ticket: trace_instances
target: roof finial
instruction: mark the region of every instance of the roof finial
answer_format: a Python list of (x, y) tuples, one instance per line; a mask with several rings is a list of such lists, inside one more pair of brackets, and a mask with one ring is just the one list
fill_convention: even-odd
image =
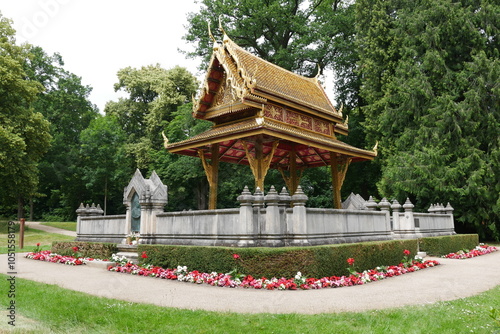
[(379, 142), (377, 140), (376, 143), (372, 150), (377, 156), (378, 154), (378, 146)]
[(321, 67), (319, 63), (317, 64), (318, 70), (318, 71), (315, 77), (315, 78), (318, 82), (319, 79), (320, 74), (321, 76)]
[(222, 19), (221, 21), (222, 15), (220, 15), (219, 18), (219, 29), (223, 34), (224, 36), (228, 36), (227, 35), (223, 27), (222, 26)]
[(209, 20), (207, 20), (208, 28), (209, 37), (213, 40), (214, 43), (218, 43), (217, 42), (211, 31), (211, 26), (210, 28), (211, 21)]
[(164, 132), (163, 130), (162, 132), (162, 136), (164, 140), (164, 146), (167, 150), (168, 146), (168, 143), (169, 141)]

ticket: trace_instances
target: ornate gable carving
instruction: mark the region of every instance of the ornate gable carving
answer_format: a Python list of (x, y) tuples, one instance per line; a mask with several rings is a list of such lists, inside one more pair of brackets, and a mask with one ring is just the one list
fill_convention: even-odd
[(237, 91), (231, 86), (228, 85), (226, 80), (226, 76), (224, 73), (223, 79), (217, 92), (215, 96), (215, 98), (211, 108), (209, 109), (217, 108), (225, 105), (229, 105), (235, 103), (239, 100)]

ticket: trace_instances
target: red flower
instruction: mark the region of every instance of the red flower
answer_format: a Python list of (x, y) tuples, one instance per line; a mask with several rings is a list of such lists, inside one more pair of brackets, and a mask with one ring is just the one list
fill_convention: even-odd
[(234, 254), (232, 255), (234, 259), (238, 259), (241, 257), (237, 254)]
[(355, 261), (354, 258), (348, 258), (347, 260), (348, 264), (352, 266), (353, 265)]
[(141, 258), (145, 259), (148, 258), (148, 257), (145, 251), (143, 251), (141, 257)]
[(39, 247), (40, 245), (40, 243), (37, 243), (36, 246)]
[(72, 247), (72, 249), (75, 253), (79, 251), (79, 249), (76, 245), (75, 247)]
[(406, 255), (406, 256), (410, 255), (411, 252), (409, 250), (405, 249), (404, 251), (404, 255)]

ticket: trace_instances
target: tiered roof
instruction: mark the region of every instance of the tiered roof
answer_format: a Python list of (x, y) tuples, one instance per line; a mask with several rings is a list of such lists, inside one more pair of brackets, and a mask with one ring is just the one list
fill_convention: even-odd
[(211, 120), (214, 124), (211, 130), (177, 143), (166, 143), (165, 147), (171, 152), (198, 157), (198, 150), (203, 150), (210, 159), (210, 146), (215, 143), (219, 144), (219, 155), (221, 161), (243, 164), (248, 164), (244, 146), (251, 151), (256, 135), (264, 139), (264, 154), (272, 151), (274, 144), (278, 141), (271, 163), (270, 168), (284, 168), (289, 164), (288, 157), (293, 149), (296, 153), (296, 162), (298, 167), (314, 167), (328, 165), (330, 161), (330, 152), (356, 160), (370, 160), (377, 156), (375, 152), (363, 150), (344, 143), (335, 137), (339, 134), (347, 135), (348, 131), (347, 123), (343, 121), (342, 113), (333, 106), (317, 78), (308, 78), (294, 73), (261, 59), (238, 46), (225, 35), (222, 44), (216, 43), (201, 93), (194, 105), (193, 116), (200, 119)]

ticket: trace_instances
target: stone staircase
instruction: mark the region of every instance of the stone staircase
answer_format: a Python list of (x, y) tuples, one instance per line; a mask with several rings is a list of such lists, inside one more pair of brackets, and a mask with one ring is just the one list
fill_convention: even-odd
[(137, 264), (139, 259), (138, 260), (137, 245), (136, 245), (117, 244), (118, 251), (117, 255), (120, 256), (124, 256), (131, 262), (135, 264)]

